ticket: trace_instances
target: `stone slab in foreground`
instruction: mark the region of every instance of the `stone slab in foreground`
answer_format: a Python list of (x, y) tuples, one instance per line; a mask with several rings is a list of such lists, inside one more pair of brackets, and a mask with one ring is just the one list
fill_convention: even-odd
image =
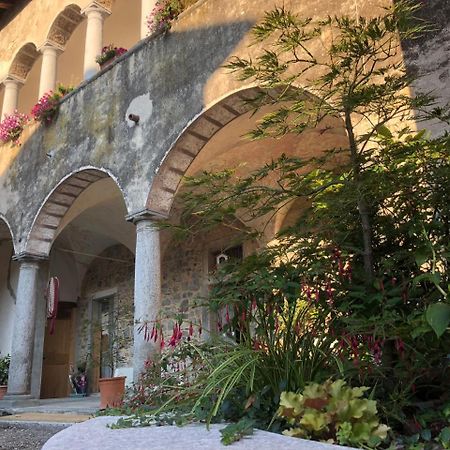
[(131, 450), (184, 450), (191, 449), (214, 450), (236, 449), (259, 450), (330, 450), (349, 449), (344, 447), (288, 437), (264, 431), (256, 430), (254, 435), (233, 444), (229, 447), (223, 446), (220, 441), (221, 435), (219, 431), (225, 425), (212, 425), (209, 432), (204, 424), (193, 424), (180, 427), (173, 426), (115, 429), (110, 429), (105, 425), (117, 422), (118, 417), (99, 417), (82, 423), (76, 424), (56, 434), (43, 446), (42, 450), (59, 450), (63, 449), (78, 450), (106, 450), (110, 449)]

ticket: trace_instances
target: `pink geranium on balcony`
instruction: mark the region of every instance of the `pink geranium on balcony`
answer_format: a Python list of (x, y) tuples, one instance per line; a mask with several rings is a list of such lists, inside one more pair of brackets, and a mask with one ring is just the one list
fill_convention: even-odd
[(73, 90), (73, 87), (65, 87), (61, 85), (58, 85), (56, 92), (50, 91), (44, 94), (38, 101), (33, 108), (31, 112), (34, 120), (42, 122), (46, 124), (50, 124), (57, 113), (59, 102), (65, 95)]
[(5, 118), (0, 123), (0, 141), (3, 143), (12, 142), (16, 145), (20, 145), (19, 138), (25, 126), (30, 120), (29, 115), (15, 111), (14, 113), (10, 114), (5, 114)]
[(127, 49), (120, 47), (116, 47), (115, 48), (113, 44), (110, 44), (110, 45), (103, 47), (101, 54), (96, 57), (96, 62), (102, 67), (106, 63), (122, 55), (127, 52)]
[(166, 31), (171, 28), (171, 24), (179, 15), (182, 11), (183, 7), (180, 0), (158, 0), (154, 8), (147, 18), (147, 24), (149, 35), (157, 31)]

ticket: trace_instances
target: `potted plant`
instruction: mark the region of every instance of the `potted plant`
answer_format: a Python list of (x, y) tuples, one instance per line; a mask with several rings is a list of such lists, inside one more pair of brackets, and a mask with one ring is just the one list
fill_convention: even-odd
[(101, 54), (96, 57), (96, 61), (100, 66), (101, 70), (109, 65), (118, 57), (122, 55), (127, 52), (127, 49), (120, 47), (115, 47), (112, 43), (110, 45), (103, 47)]
[(148, 34), (150, 35), (158, 31), (166, 31), (170, 29), (172, 23), (179, 15), (183, 10), (183, 3), (179, 0), (158, 0), (154, 8), (149, 15), (147, 19)]
[(73, 370), (72, 366), (70, 377), (70, 381), (72, 388), (73, 392), (72, 392), (71, 396), (75, 397), (79, 397), (79, 396), (83, 397), (87, 396), (88, 383), (87, 370), (87, 366), (86, 362), (81, 362), (77, 364), (77, 371)]
[(7, 385), (8, 377), (10, 362), (10, 355), (6, 355), (5, 357), (0, 357), (0, 399), (2, 399), (6, 393), (7, 389)]
[(20, 145), (19, 138), (25, 126), (30, 120), (29, 116), (25, 114), (16, 111), (11, 114), (5, 114), (4, 119), (0, 123), (0, 141), (4, 143), (11, 142), (15, 145)]
[(130, 345), (129, 333), (127, 333), (128, 326), (132, 326), (132, 312), (129, 306), (119, 302), (117, 307), (113, 306), (112, 310), (110, 325), (108, 330), (101, 330), (101, 367), (111, 376), (104, 376), (99, 379), (100, 401), (100, 408), (104, 409), (108, 407), (112, 407), (121, 406), (125, 392), (125, 382), (126, 376), (114, 376), (117, 367), (126, 362), (126, 350)]
[(59, 84), (55, 92), (51, 91), (47, 92), (39, 99), (37, 104), (32, 108), (31, 114), (35, 120), (43, 123), (48, 125), (52, 123), (58, 111), (60, 101), (63, 97), (74, 89), (73, 87), (66, 87), (60, 84)]

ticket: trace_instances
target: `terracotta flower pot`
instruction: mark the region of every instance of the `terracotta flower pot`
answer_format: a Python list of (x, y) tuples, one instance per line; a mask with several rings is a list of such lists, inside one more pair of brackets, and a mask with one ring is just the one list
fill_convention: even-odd
[(117, 57), (118, 56), (115, 56), (113, 57), (101, 64), (99, 64), (100, 68), (101, 71), (113, 63)]
[(4, 397), (7, 391), (7, 386), (5, 385), (1, 385), (0, 388), (0, 401)]
[(100, 409), (104, 409), (108, 407), (116, 407), (122, 404), (125, 391), (125, 375), (120, 377), (106, 378), (99, 379), (100, 399)]

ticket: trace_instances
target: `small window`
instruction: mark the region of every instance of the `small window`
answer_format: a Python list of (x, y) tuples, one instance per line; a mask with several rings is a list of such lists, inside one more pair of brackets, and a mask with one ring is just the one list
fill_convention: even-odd
[(242, 261), (243, 257), (243, 249), (242, 244), (225, 250), (213, 252), (211, 255), (209, 263), (209, 272), (215, 272), (219, 266), (227, 261), (231, 260), (235, 260)]

